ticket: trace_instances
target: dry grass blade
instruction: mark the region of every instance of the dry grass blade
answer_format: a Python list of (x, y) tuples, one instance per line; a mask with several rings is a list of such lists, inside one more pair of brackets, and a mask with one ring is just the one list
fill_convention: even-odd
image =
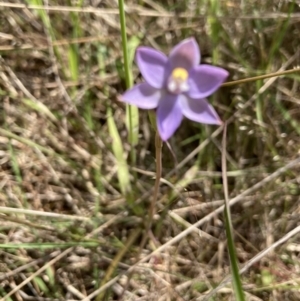
[(63, 214), (51, 212), (46, 212), (34, 210), (24, 209), (17, 208), (1, 207), (0, 205), (0, 211), (1, 213), (12, 214), (17, 214), (28, 215), (53, 218), (59, 219), (85, 221), (90, 221), (90, 218), (82, 216), (76, 216)]
[[(87, 13), (100, 15), (103, 14), (109, 14), (116, 15), (119, 13), (118, 9), (100, 9), (90, 7), (82, 8), (78, 8), (70, 6), (49, 6), (33, 5), (29, 5), (14, 3), (2, 2), (4, 3), (0, 3), (0, 7), (6, 7), (22, 9), (30, 9), (39, 10), (46, 9), (50, 11), (65, 12), (70, 12)], [(142, 7), (137, 8), (136, 6), (127, 6), (126, 12), (131, 13), (138, 13), (138, 15), (146, 17), (151, 17), (172, 18), (176, 17), (189, 19), (195, 17), (195, 15), (190, 13), (181, 13), (177, 15), (174, 13), (167, 12), (154, 10), (145, 9)], [(230, 16), (223, 17), (218, 15), (218, 19), (224, 19), (222, 18), (233, 19), (242, 19), (246, 20), (259, 19), (276, 19), (280, 18), (284, 19), (289, 17), (289, 14), (285, 13), (269, 13), (260, 15), (256, 14), (250, 15), (230, 17)], [(300, 19), (300, 13), (293, 13), (289, 18), (296, 19)], [(207, 16), (198, 16), (198, 18), (207, 18)]]

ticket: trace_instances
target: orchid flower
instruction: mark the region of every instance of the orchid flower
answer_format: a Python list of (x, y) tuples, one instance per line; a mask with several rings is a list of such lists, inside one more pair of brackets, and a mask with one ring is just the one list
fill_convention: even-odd
[(180, 43), (171, 50), (169, 57), (157, 50), (147, 47), (139, 47), (136, 52), (136, 62), (143, 77), (146, 81), (136, 85), (122, 95), (121, 100), (142, 109), (156, 109), (157, 115), (157, 127), (161, 138), (164, 142), (171, 137), (180, 125), (184, 116), (193, 121), (206, 124), (214, 124), (218, 125), (222, 124), (221, 120), (215, 110), (205, 99), (216, 91), (228, 76), (228, 72), (222, 68), (205, 64), (199, 65), (200, 61), (200, 50), (198, 45), (194, 38), (188, 38)]

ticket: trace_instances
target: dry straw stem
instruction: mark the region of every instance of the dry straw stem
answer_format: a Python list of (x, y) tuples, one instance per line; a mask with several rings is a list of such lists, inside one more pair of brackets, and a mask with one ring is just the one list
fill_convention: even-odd
[(221, 85), (223, 87), (246, 83), (269, 78), (282, 76), (285, 75), (292, 74), (298, 72), (300, 72), (300, 67), (297, 67), (295, 68), (283, 71), (273, 72), (275, 73), (270, 73), (253, 77), (251, 77), (234, 81), (227, 82)]
[[(119, 15), (119, 9), (102, 9), (89, 7), (85, 7), (59, 6), (51, 6), (29, 5), (15, 3), (4, 2), (0, 3), (0, 7), (6, 7), (19, 9), (46, 10), (57, 12), (70, 12), (87, 13), (99, 15)], [(140, 16), (146, 17), (171, 18), (195, 18), (195, 14), (189, 13), (176, 13), (146, 9), (143, 7), (136, 5), (134, 6), (126, 6), (125, 9), (126, 13), (131, 14), (136, 14)], [(225, 16), (216, 16), (216, 18), (221, 19), (231, 19), (249, 19), (247, 20), (256, 19), (284, 19), (288, 18), (293, 19), (300, 19), (300, 13), (280, 13), (276, 12), (274, 13), (269, 13), (249, 15), (233, 16), (235, 17)], [(198, 18), (205, 19), (209, 17), (205, 16), (198, 16)]]
[[(104, 43), (107, 39), (106, 37), (100, 36), (88, 36), (86, 37), (75, 38), (69, 39), (62, 39), (53, 41), (52, 44), (53, 47), (60, 46), (67, 46), (75, 44), (83, 44), (96, 42), (100, 42)], [(23, 44), (17, 47), (16, 46), (6, 45), (0, 45), (0, 51), (10, 51), (18, 49), (19, 50), (28, 50), (32, 49), (39, 50), (45, 50), (49, 48), (49, 46), (47, 43), (43, 43), (39, 45), (25, 44)], [(109, 75), (101, 76), (102, 80), (110, 80), (112, 79), (110, 73)], [(64, 85), (67, 87), (74, 85), (74, 81), (70, 81), (72, 82), (64, 82)], [(48, 87), (50, 88), (54, 86), (52, 86), (48, 83)], [(116, 38), (119, 37), (116, 35), (111, 37)], [(11, 40), (15, 39), (12, 35)]]
[(11, 214), (17, 214), (30, 215), (42, 217), (46, 217), (58, 219), (71, 220), (86, 221), (86, 222), (90, 221), (90, 218), (82, 216), (72, 215), (61, 214), (57, 213), (40, 211), (34, 210), (17, 208), (5, 207), (0, 206), (0, 213)]

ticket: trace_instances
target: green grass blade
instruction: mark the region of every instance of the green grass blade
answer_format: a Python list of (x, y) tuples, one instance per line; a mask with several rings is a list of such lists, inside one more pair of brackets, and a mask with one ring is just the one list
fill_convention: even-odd
[(78, 78), (78, 73), (79, 75), (78, 68), (78, 58), (77, 49), (78, 47), (73, 46), (75, 45), (70, 45), (68, 51), (68, 58), (70, 74), (72, 80), (76, 81)]
[[(128, 42), (128, 64), (129, 70), (131, 70), (133, 66), (133, 63), (135, 55), (136, 50), (140, 43), (140, 41), (139, 37), (135, 36), (134, 36), (130, 38)], [(132, 86), (133, 82), (133, 77), (131, 72), (129, 72), (129, 85)]]
[(36, 111), (47, 116), (48, 117), (53, 121), (57, 121), (57, 119), (55, 115), (41, 102), (37, 102), (31, 99), (27, 98), (21, 98), (22, 102), (28, 107), (35, 110)]
[(276, 100), (275, 103), (276, 107), (278, 108), (282, 115), (285, 120), (291, 124), (292, 128), (294, 128), (298, 135), (300, 135), (300, 125), (298, 121), (292, 117), (288, 110), (286, 110), (283, 104), (278, 100)]
[(112, 149), (117, 162), (118, 168), (117, 172), (118, 176), (119, 185), (122, 193), (125, 195), (131, 190), (130, 187), (130, 178), (129, 169), (126, 161), (124, 157), (124, 151), (121, 139), (114, 120), (112, 113), (112, 110), (109, 106), (107, 109), (107, 118), (108, 128), (110, 136), (112, 139)]
[[(132, 75), (130, 69), (129, 50), (129, 46), (127, 42), (126, 25), (125, 14), (124, 1), (122, 0), (118, 0), (119, 7), (120, 23), (122, 39), (123, 58), (124, 62), (125, 80), (127, 89), (132, 86)], [(130, 155), (131, 159), (131, 163), (134, 165), (136, 161), (135, 146), (138, 142), (138, 109), (132, 106), (127, 105), (126, 110), (126, 120), (127, 126), (129, 130), (129, 142), (131, 145)], [(135, 49), (136, 45), (137, 44), (135, 40), (131, 40), (131, 49)]]
[(12, 168), (13, 170), (18, 183), (21, 184), (22, 184), (22, 177), (18, 162), (17, 163), (17, 159), (15, 155), (14, 149), (11, 143), (11, 139), (8, 144), (8, 147), (11, 160)]
[(39, 288), (43, 293), (47, 294), (49, 291), (49, 290), (47, 286), (43, 280), (43, 279), (39, 277), (35, 277), (33, 280), (34, 282)]
[(244, 301), (245, 299), (241, 281), (239, 273), (239, 270), (237, 258), (236, 251), (233, 238), (231, 223), (230, 212), (227, 207), (226, 205), (224, 210), (225, 218), (225, 224), (226, 230), (227, 244), (230, 257), (233, 282), (234, 291), (235, 291), (236, 300), (240, 301)]
[(230, 209), (229, 202), (228, 185), (227, 176), (227, 171), (226, 146), (227, 124), (225, 124), (224, 128), (222, 146), (222, 173), (223, 185), (225, 204), (224, 208), (225, 222), (226, 233), (228, 250), (230, 259), (230, 262), (233, 280), (233, 284), (236, 300), (240, 301), (244, 301), (245, 299), (239, 272), (238, 261), (236, 253), (236, 250), (234, 242), (231, 219)]
[[(39, 16), (44, 24), (47, 28), (50, 28), (50, 21), (45, 10), (41, 9), (37, 9), (39, 10), (36, 10), (37, 15)], [(43, 1), (44, 0), (28, 0), (26, 1), (29, 5), (44, 6)]]
[(34, 142), (29, 139), (24, 138), (17, 135), (9, 131), (0, 128), (0, 134), (8, 138), (15, 139), (15, 140), (25, 144), (33, 148), (37, 148), (38, 149), (46, 154), (51, 155), (56, 155), (56, 153), (52, 150), (48, 148), (42, 146)]
[[(79, 78), (79, 48), (78, 44), (70, 44), (68, 51), (68, 58), (70, 71), (71, 79), (75, 81)], [(72, 39), (76, 39), (82, 36), (80, 24), (80, 20), (77, 12), (71, 12), (71, 18), (73, 27), (72, 34)], [(80, 8), (82, 5), (83, 0), (81, 0), (76, 7)], [(68, 1), (70, 6), (71, 5), (72, 5), (71, 1)]]
[[(126, 107), (126, 126), (129, 133), (128, 141), (132, 146), (136, 146), (138, 143), (139, 120), (139, 112), (137, 107), (128, 105)], [(134, 36), (128, 41), (128, 60), (129, 68), (132, 69), (133, 62), (137, 46), (140, 44), (140, 40), (138, 37)], [(129, 74), (130, 78), (129, 81), (131, 87), (133, 83), (132, 73), (130, 72)]]

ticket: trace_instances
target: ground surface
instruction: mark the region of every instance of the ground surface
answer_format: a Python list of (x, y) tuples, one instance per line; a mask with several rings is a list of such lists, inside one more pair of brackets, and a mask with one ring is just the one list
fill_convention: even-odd
[[(29, 0), (25, 3), (17, 0), (0, 3), (0, 207), (0, 297), (5, 300), (202, 300), (217, 286), (211, 300), (234, 300), (230, 282), (222, 288), (218, 286), (230, 273), (223, 214), (219, 208), (224, 202), (221, 168), (221, 152), (222, 128), (201, 125), (185, 120), (170, 142), (171, 151), (165, 144), (163, 148), (163, 171), (157, 210), (150, 235), (145, 236), (145, 221), (153, 192), (155, 173), (155, 157), (154, 134), (145, 111), (139, 111), (139, 137), (134, 149), (128, 141), (125, 106), (116, 99), (126, 88), (122, 63), (122, 51), (117, 2), (96, 0), (64, 1)], [(210, 99), (223, 120), (228, 120), (227, 150), (229, 193), (235, 203), (231, 208), (236, 247), (241, 269), (245, 266), (242, 280), (248, 300), (300, 300), (299, 230), (300, 192), (299, 184), (300, 116), (299, 72), (288, 75), (223, 87)], [(173, 46), (186, 37), (194, 36), (201, 47), (202, 62), (221, 66), (230, 72), (229, 81), (291, 69), (300, 65), (300, 16), (299, 1), (207, 1), (127, 1), (127, 28), (131, 58), (137, 45), (147, 45), (168, 53)], [(134, 63), (131, 71), (135, 82), (142, 80)], [(49, 4), (49, 10), (38, 7)], [(196, 222), (199, 230), (190, 228)], [(135, 149), (136, 160), (130, 156)], [(146, 237), (146, 243), (141, 247), (142, 240)], [(124, 192), (130, 188), (130, 196)]]

